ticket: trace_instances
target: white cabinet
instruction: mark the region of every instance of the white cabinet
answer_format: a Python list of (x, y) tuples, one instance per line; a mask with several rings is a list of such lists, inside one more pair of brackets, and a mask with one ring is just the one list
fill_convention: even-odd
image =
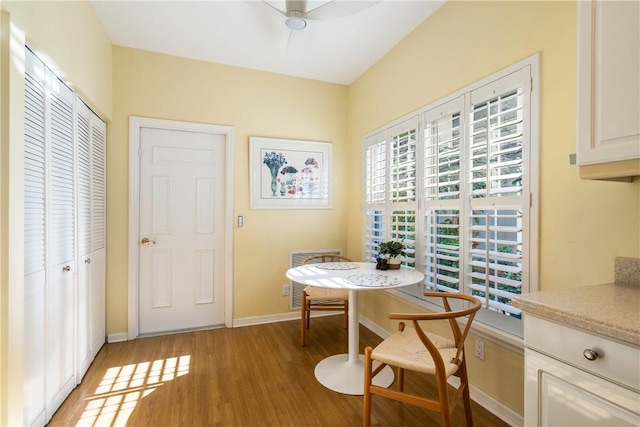
[(80, 380), (105, 341), (105, 162), (106, 125), (88, 108), (80, 98), (76, 96), (76, 119), (77, 141), (76, 147), (77, 183), (78, 272), (77, 289), (77, 376)]
[(579, 166), (622, 161), (640, 158), (640, 1), (579, 1), (577, 5), (578, 9), (578, 97), (577, 162)]
[(636, 347), (546, 320), (527, 313), (525, 317), (525, 426), (563, 427), (616, 426), (640, 426), (640, 350)]
[(104, 279), (105, 178), (104, 173), (105, 143), (105, 124), (60, 80), (32, 52), (27, 52), (25, 63), (25, 133), (24, 172), (25, 248), (24, 373), (24, 422), (28, 425), (45, 425), (83, 376), (104, 341), (105, 312)]

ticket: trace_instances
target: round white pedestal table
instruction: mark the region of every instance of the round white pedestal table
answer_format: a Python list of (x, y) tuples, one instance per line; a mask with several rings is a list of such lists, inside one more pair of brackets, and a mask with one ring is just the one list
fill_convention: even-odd
[[(335, 263), (309, 264), (289, 269), (286, 275), (290, 280), (307, 285), (336, 289), (345, 289), (349, 291), (348, 353), (331, 356), (324, 359), (317, 364), (314, 373), (320, 383), (331, 390), (350, 395), (362, 395), (364, 384), (364, 356), (359, 353), (359, 332), (358, 295), (359, 291), (389, 289), (420, 283), (425, 277), (421, 272), (408, 268), (402, 268), (398, 270), (376, 270), (374, 263), (337, 262)], [(386, 367), (373, 380), (374, 384), (383, 387), (388, 387), (393, 383), (394, 377), (393, 369)]]

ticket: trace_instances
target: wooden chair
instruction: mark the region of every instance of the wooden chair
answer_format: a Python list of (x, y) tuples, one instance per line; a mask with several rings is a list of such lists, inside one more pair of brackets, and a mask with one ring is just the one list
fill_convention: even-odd
[[(306, 346), (306, 332), (310, 325), (310, 317), (311, 311), (334, 311), (337, 309), (344, 311), (345, 323), (345, 328), (348, 327), (348, 290), (330, 289), (310, 286), (306, 286), (302, 291), (301, 304), (301, 345)], [(330, 254), (316, 254), (303, 259), (301, 265), (309, 263), (342, 262), (352, 262), (349, 258), (340, 255)]]
[[(445, 312), (429, 313), (389, 314), (389, 318), (413, 322), (413, 327), (405, 327), (405, 322), (400, 322), (398, 331), (374, 348), (365, 347), (365, 362), (363, 426), (369, 427), (371, 414), (371, 395), (374, 394), (441, 413), (442, 426), (447, 427), (451, 426), (451, 414), (461, 397), (464, 405), (467, 426), (473, 425), (464, 348), (464, 342), (475, 314), (481, 307), (479, 300), (471, 296), (438, 292), (424, 292), (426, 297), (442, 297)], [(404, 391), (404, 373), (405, 369), (435, 376), (439, 397), (438, 401)], [(397, 367), (398, 389), (378, 387), (372, 384), (372, 378), (387, 365)], [(454, 340), (424, 331), (418, 321), (436, 320), (449, 319)], [(447, 388), (447, 378), (453, 375), (460, 378), (460, 386), (450, 400)], [(472, 303), (468, 308), (453, 311), (448, 300), (460, 300)], [(456, 320), (468, 315), (467, 323), (462, 331)], [(374, 371), (372, 368), (374, 360), (382, 362)]]

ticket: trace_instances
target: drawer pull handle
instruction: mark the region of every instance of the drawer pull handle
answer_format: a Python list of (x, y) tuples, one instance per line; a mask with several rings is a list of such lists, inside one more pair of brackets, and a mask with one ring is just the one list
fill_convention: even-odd
[(595, 361), (598, 357), (598, 353), (595, 351), (590, 349), (586, 349), (583, 351), (583, 355), (586, 359), (590, 361)]

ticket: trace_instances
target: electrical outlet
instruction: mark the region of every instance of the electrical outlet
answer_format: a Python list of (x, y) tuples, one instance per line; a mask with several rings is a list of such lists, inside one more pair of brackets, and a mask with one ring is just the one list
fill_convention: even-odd
[(290, 292), (290, 285), (288, 284), (283, 284), (282, 287), (282, 296), (289, 296)]
[(476, 339), (475, 342), (475, 357), (483, 361), (485, 357), (484, 352), (484, 343), (482, 340)]

